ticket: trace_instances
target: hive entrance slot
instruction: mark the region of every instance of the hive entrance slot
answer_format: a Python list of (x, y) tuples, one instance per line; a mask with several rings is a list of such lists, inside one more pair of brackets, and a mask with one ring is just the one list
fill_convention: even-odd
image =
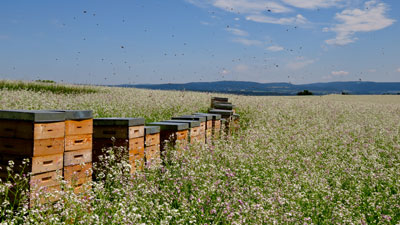
[(53, 146), (51, 145), (47, 145), (47, 148), (51, 148)]
[(46, 131), (50, 132), (54, 130), (53, 129), (49, 129)]
[(81, 140), (75, 140), (75, 143), (83, 143), (84, 140), (80, 139)]
[(81, 155), (75, 155), (74, 158), (82, 158), (83, 156), (83, 154), (79, 154)]
[(77, 126), (77, 128), (82, 128), (82, 126)]
[(47, 177), (42, 178), (42, 181), (47, 181), (51, 179), (51, 176)]
[(47, 160), (49, 161), (44, 161), (43, 164), (46, 165), (54, 163), (53, 162), (53, 160)]

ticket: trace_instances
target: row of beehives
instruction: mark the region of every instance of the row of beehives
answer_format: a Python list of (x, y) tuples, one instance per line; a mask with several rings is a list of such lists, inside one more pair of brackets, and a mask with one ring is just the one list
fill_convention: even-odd
[[(157, 167), (161, 162), (161, 154), (165, 149), (165, 143), (185, 145), (189, 143), (211, 143), (213, 139), (219, 137), (222, 131), (230, 132), (238, 127), (238, 117), (235, 113), (234, 106), (227, 102), (227, 98), (212, 98), (212, 107), (208, 113), (198, 113), (174, 117), (170, 120), (145, 124), (145, 118), (99, 118), (93, 119), (91, 111), (66, 110), (54, 111), (0, 110), (0, 178), (4, 179), (9, 175), (6, 168), (10, 160), (14, 162), (14, 173), (30, 173), (30, 184), (31, 194), (35, 194), (34, 189), (43, 188), (47, 191), (60, 190), (61, 186), (57, 178), (61, 171), (64, 181), (73, 188), (76, 193), (84, 192), (85, 183), (89, 183), (96, 176), (92, 174), (92, 163), (100, 163), (100, 159), (105, 154), (103, 149), (114, 146), (124, 146), (131, 165), (131, 173), (142, 169), (145, 165), (149, 167)], [(23, 164), (23, 159), (29, 159), (29, 164)]]

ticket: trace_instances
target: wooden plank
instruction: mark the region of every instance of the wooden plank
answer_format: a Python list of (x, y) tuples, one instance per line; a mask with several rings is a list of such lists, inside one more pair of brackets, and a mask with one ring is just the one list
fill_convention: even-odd
[(42, 139), (57, 138), (64, 137), (65, 135), (65, 122), (56, 122), (54, 123), (38, 123), (34, 124), (34, 139)]
[(63, 154), (61, 153), (62, 154), (57, 154), (44, 156), (32, 157), (32, 168), (31, 170), (32, 174), (36, 174), (51, 171), (58, 170), (62, 169), (63, 165)]
[(117, 139), (127, 139), (129, 138), (128, 133), (129, 130), (127, 126), (94, 126), (93, 129), (93, 138), (106, 138), (110, 139), (110, 138), (114, 137)]
[(140, 137), (143, 137), (144, 135), (144, 126), (131, 126), (133, 127), (129, 127), (129, 139)]
[(206, 122), (202, 122), (200, 125), (200, 133), (205, 133), (206, 129)]
[(64, 151), (64, 138), (60, 138), (44, 139), (35, 140), (8, 138), (0, 138), (0, 153), (7, 154), (17, 155), (29, 157), (36, 156), (42, 156), (54, 154), (63, 153)]
[(92, 179), (92, 163), (84, 163), (86, 164), (68, 166), (64, 167), (64, 179), (68, 184), (72, 184), (74, 185), (86, 183), (91, 181)]
[(33, 131), (33, 127), (34, 127), (33, 123), (28, 121), (8, 120), (0, 120), (0, 137), (9, 138), (34, 139), (33, 138), (34, 134)]
[(129, 140), (129, 150), (131, 151), (133, 150), (138, 151), (142, 151), (144, 148), (144, 137), (137, 137), (139, 138), (134, 138)]
[(92, 162), (92, 149), (85, 149), (87, 150), (69, 151), (64, 153), (64, 166), (78, 165), (79, 164)]
[(178, 131), (176, 132), (177, 138), (177, 140), (185, 141), (186, 140), (187, 142), (188, 138), (188, 130), (184, 130), (182, 131)]
[(132, 167), (131, 172), (132, 173), (133, 173), (138, 170), (143, 170), (145, 161), (144, 152), (144, 148), (140, 150), (133, 150), (129, 151), (129, 161)]
[(83, 135), (74, 135), (66, 136), (65, 139), (65, 151), (70, 151), (86, 149), (92, 149), (92, 134), (85, 134)]
[(88, 119), (86, 120), (66, 120), (65, 123), (65, 136), (72, 135), (93, 134), (93, 119)]
[(206, 129), (212, 129), (212, 126), (213, 122), (214, 121), (211, 120), (207, 121), (206, 125)]
[(58, 171), (52, 171), (48, 172), (34, 175), (33, 174), (30, 178), (30, 187), (32, 188), (49, 187), (53, 186), (60, 185), (60, 179), (61, 173)]
[(160, 133), (156, 133), (154, 134), (150, 134), (146, 135), (145, 140), (145, 146), (150, 146), (159, 145), (160, 143)]

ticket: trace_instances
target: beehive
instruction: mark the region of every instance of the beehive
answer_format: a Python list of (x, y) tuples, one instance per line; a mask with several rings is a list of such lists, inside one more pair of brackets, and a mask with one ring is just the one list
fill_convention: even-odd
[(92, 145), (93, 123), (92, 111), (82, 110), (65, 110), (65, 134), (65, 141), (64, 164), (63, 173), (67, 186), (74, 188), (74, 193), (80, 193), (84, 191), (83, 187), (92, 180)]
[(222, 118), (220, 114), (201, 113), (200, 113), (196, 113), (193, 115), (204, 115), (211, 116), (212, 118), (212, 137), (215, 138), (219, 138), (221, 133), (221, 118)]
[(226, 120), (225, 123), (225, 130), (228, 135), (231, 131), (231, 127), (232, 117), (234, 113), (232, 110), (213, 109), (209, 109), (209, 113), (216, 114), (220, 114), (222, 118)]
[(97, 118), (93, 120), (93, 162), (100, 163), (100, 157), (105, 155), (103, 149), (115, 146), (118, 147), (125, 147), (123, 152), (118, 152), (117, 154), (122, 157), (126, 157), (131, 165), (131, 173), (134, 173), (138, 169), (142, 169), (144, 165), (144, 118)]
[(228, 98), (222, 97), (212, 97), (211, 100), (211, 108), (214, 108), (214, 105), (217, 104), (222, 103), (226, 103), (228, 102)]
[(158, 126), (145, 126), (145, 162), (147, 167), (150, 168), (156, 168), (161, 164), (160, 145), (160, 127)]
[(202, 136), (201, 140), (202, 138), (203, 143), (206, 143), (207, 137), (207, 132), (209, 128), (207, 126), (207, 120), (206, 116), (196, 115), (181, 115), (183, 116), (172, 117), (172, 120), (188, 120), (199, 121), (200, 123), (200, 135)]
[(166, 120), (168, 121), (163, 121), (161, 122), (176, 123), (187, 123), (189, 127), (189, 141), (191, 144), (196, 143), (198, 143), (202, 141), (204, 136), (200, 132), (200, 123), (199, 121), (191, 120)]
[(165, 154), (165, 150), (167, 149), (167, 144), (169, 144), (173, 146), (175, 146), (179, 149), (183, 148), (188, 142), (189, 125), (186, 123), (179, 123), (159, 122), (155, 122), (147, 124), (147, 126), (159, 126), (160, 128), (160, 148), (161, 154)]
[[(65, 134), (65, 113), (61, 112), (40, 111), (20, 110), (0, 110), (0, 175), (4, 180), (8, 175), (6, 168), (9, 161), (14, 161), (14, 173), (10, 175), (17, 173), (31, 173), (29, 187), (32, 196), (37, 191), (41, 189), (52, 190), (60, 190), (61, 186), (57, 179), (58, 172), (62, 171), (63, 165), (64, 142)], [(28, 159), (30, 163), (23, 165), (24, 159)]]

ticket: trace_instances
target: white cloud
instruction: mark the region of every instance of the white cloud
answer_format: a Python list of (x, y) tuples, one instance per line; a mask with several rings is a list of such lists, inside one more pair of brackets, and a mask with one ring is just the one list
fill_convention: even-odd
[(251, 15), (246, 17), (246, 20), (248, 20), (261, 23), (282, 24), (282, 25), (293, 24), (303, 24), (307, 23), (307, 19), (303, 16), (300, 14), (299, 14), (295, 17), (273, 18), (275, 17), (266, 16), (259, 14), (255, 15)]
[(264, 11), (268, 9), (275, 13), (284, 13), (293, 11), (290, 8), (286, 7), (279, 3), (273, 1), (257, 0), (215, 0), (213, 3), (214, 6), (222, 9), (228, 11), (236, 12), (253, 14), (256, 13), (256, 14)]
[(288, 68), (292, 70), (298, 70), (303, 68), (309, 65), (314, 63), (316, 61), (311, 59), (298, 58), (298, 59), (295, 60), (297, 61), (290, 62), (286, 65), (287, 67)]
[(274, 46), (270, 46), (266, 48), (267, 50), (275, 52), (283, 51), (285, 49), (281, 46), (275, 45)]
[(244, 38), (236, 38), (231, 41), (242, 44), (248, 46), (257, 45), (261, 45), (262, 43), (261, 41), (248, 39)]
[(383, 3), (379, 3), (375, 0), (365, 2), (365, 10), (355, 9), (351, 10), (347, 9), (341, 12), (336, 14), (335, 19), (341, 22), (335, 26), (330, 28), (324, 28), (323, 31), (331, 31), (336, 32), (336, 38), (324, 41), (328, 44), (333, 45), (344, 45), (355, 42), (358, 39), (354, 36), (356, 32), (367, 32), (380, 30), (385, 28), (393, 24), (395, 20), (387, 18), (385, 14), (388, 9), (387, 5)]
[(227, 28), (226, 30), (231, 33), (237, 36), (242, 36), (244, 37), (249, 35), (247, 31), (246, 33), (246, 31), (235, 28)]
[(299, 8), (311, 9), (320, 8), (327, 8), (340, 5), (338, 4), (344, 0), (281, 0), (285, 3), (292, 6)]
[(333, 76), (345, 76), (349, 74), (349, 72), (345, 71), (332, 71), (331, 74)]
[(377, 72), (377, 70), (375, 69), (369, 69), (368, 72), (373, 73)]

